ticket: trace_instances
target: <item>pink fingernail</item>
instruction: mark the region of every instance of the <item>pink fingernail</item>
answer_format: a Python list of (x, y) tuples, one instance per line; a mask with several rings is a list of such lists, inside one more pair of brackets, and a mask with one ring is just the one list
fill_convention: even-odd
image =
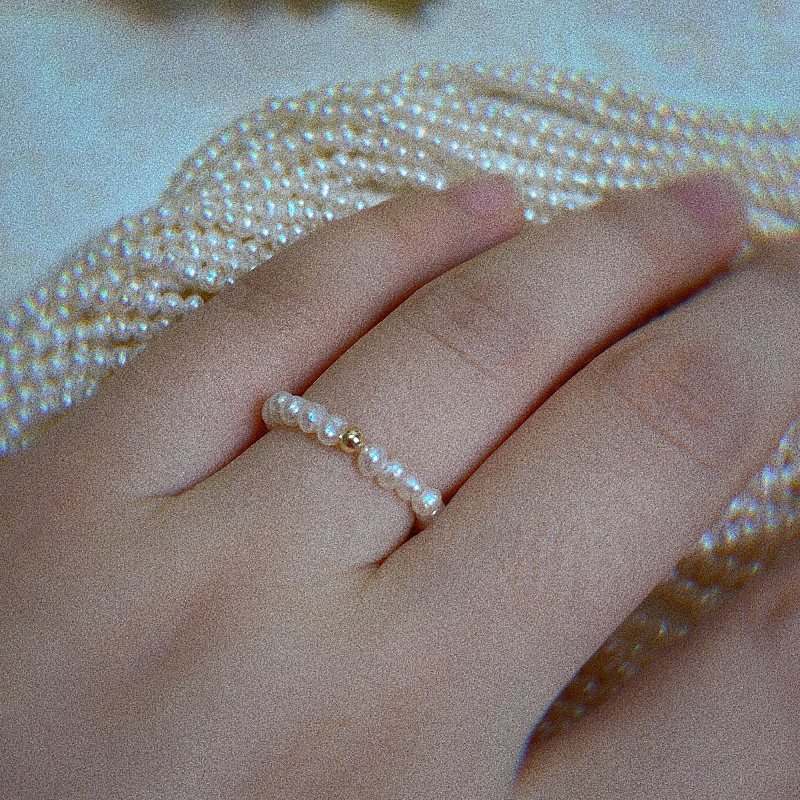
[(517, 199), (517, 189), (511, 180), (499, 175), (482, 175), (465, 182), (446, 191), (445, 194), (471, 213), (482, 217), (492, 215), (513, 205)]
[(740, 211), (742, 203), (741, 197), (735, 184), (721, 175), (710, 173), (703, 173), (695, 175), (690, 175), (664, 188), (664, 192), (679, 202), (709, 227), (719, 228), (732, 225)]

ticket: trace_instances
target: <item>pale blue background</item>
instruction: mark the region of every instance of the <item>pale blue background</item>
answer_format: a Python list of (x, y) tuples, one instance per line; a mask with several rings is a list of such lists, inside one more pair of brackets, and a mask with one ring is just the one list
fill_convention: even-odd
[(588, 67), (647, 92), (654, 91), (678, 100), (745, 109), (800, 112), (800, 4), (785, 0), (564, 1), (441, 0), (421, 6), (424, 12), (418, 19), (393, 17), (385, 8), (352, 1), (328, 4), (320, 15), (303, 16), (279, 0), (273, 0), (249, 17), (195, 9), (176, 21), (147, 22), (118, 10), (126, 2), (41, 2), (0, 2), (0, 310), (51, 275), (62, 258), (116, 219), (152, 204), (183, 157), (233, 118), (260, 105), (268, 97), (282, 97), (331, 83), (377, 79), (418, 63), (468, 61), (501, 64), (541, 61), (563, 66)]

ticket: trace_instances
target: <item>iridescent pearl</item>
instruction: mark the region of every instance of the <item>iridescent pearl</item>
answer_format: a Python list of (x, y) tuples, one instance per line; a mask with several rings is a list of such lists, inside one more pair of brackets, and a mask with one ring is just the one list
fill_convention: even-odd
[(412, 508), (417, 517), (421, 520), (425, 520), (430, 518), (439, 512), (443, 506), (441, 494), (438, 490), (430, 487), (425, 487), (421, 492), (412, 496), (411, 501)]
[(324, 445), (331, 446), (339, 442), (339, 438), (348, 427), (348, 423), (346, 419), (337, 415), (328, 415), (321, 426), (317, 429), (317, 439)]
[(302, 397), (292, 396), (290, 399), (282, 403), (280, 407), (280, 416), (283, 423), (290, 427), (298, 427), (299, 416), (306, 402)]
[(409, 502), (414, 497), (422, 492), (422, 483), (415, 475), (406, 471), (402, 478), (398, 481), (395, 490), (396, 494), (402, 499)]
[(357, 460), (357, 466), (362, 475), (369, 477), (374, 477), (380, 474), (386, 466), (388, 459), (388, 455), (386, 450), (382, 445), (372, 444), (361, 448)]
[(160, 311), (161, 303), (161, 297), (157, 292), (149, 291), (141, 294), (140, 298), (136, 306), (139, 313), (148, 318), (153, 316)]
[(396, 460), (389, 460), (383, 470), (376, 477), (378, 484), (382, 487), (388, 490), (394, 490), (401, 480), (403, 479), (407, 469), (405, 465), (401, 462)]
[(315, 433), (328, 415), (326, 409), (320, 404), (308, 401), (306, 401), (301, 410), (298, 416), (298, 423), (301, 430), (305, 433)]
[(159, 306), (161, 314), (168, 319), (175, 319), (185, 314), (186, 306), (185, 302), (181, 296), (174, 292), (166, 292), (161, 297)]
[(287, 402), (292, 399), (293, 395), (288, 392), (280, 391), (271, 396), (262, 408), (262, 418), (269, 427), (282, 420), (281, 411), (283, 405)]

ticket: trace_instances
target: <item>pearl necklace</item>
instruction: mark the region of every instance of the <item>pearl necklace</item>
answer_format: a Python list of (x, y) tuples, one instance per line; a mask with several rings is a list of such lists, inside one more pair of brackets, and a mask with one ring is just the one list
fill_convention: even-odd
[[(570, 209), (589, 206), (614, 191), (655, 185), (701, 167), (723, 168), (748, 193), (749, 240), (753, 247), (778, 232), (794, 229), (800, 216), (800, 120), (759, 114), (745, 115), (671, 104), (657, 97), (644, 97), (611, 81), (581, 72), (534, 66), (435, 65), (406, 71), (378, 83), (327, 87), (286, 100), (270, 100), (259, 110), (234, 122), (183, 162), (154, 208), (122, 220), (87, 243), (52, 280), (14, 304), (0, 329), (0, 458), (29, 446), (36, 434), (94, 392), (109, 375), (123, 368), (155, 338), (249, 270), (317, 227), (421, 186), (442, 190), (483, 170), (509, 174), (522, 186), (528, 223), (543, 223)], [(771, 459), (685, 558), (577, 674), (540, 723), (534, 738), (539, 740), (563, 728), (605, 698), (730, 593), (776, 557), (790, 536), (800, 484), (800, 430), (794, 422)]]

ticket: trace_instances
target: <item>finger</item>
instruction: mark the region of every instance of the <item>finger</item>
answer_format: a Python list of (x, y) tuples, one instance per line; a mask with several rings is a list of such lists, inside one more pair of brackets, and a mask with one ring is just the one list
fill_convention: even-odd
[(525, 217), (512, 182), (502, 176), (485, 176), (452, 192), (409, 193), (320, 228), (237, 281), (162, 340), (153, 342), (144, 353), (52, 433), (48, 446), (52, 481), (71, 479), (65, 466), (84, 453), (87, 490), (135, 498), (178, 493), (217, 470), (264, 432), (260, 414), (263, 398), (280, 388), (304, 389), (344, 350), (410, 293), (435, 276), (520, 232)]
[(514, 800), (565, 800), (674, 797), (702, 800), (768, 800), (800, 796), (800, 695), (798, 691), (798, 631), (800, 627), (800, 540), (795, 541), (782, 561), (754, 580), (641, 673), (626, 688), (565, 732), (530, 750), (522, 766)]
[(435, 634), (439, 643), (436, 669), (448, 671), (459, 683), (458, 698), (453, 698), (453, 721), (463, 725), (469, 699), (478, 696), (489, 674), (493, 676), (484, 716), (499, 721), (490, 731), (472, 731), (477, 740), (491, 737), (497, 759), (505, 746), (507, 767), (514, 763), (519, 742), (574, 673), (670, 569), (762, 465), (797, 412), (800, 389), (800, 326), (796, 313), (800, 283), (800, 246), (784, 252), (777, 268), (765, 259), (724, 277), (703, 292), (606, 351), (556, 393), (487, 460), (457, 494), (438, 523), (390, 556), (373, 577), (364, 601), (381, 608), (383, 625), (422, 657), (413, 669), (431, 670), (419, 645)]
[[(642, 320), (679, 299), (718, 272), (743, 233), (744, 217), (737, 195), (727, 183), (711, 178), (700, 183), (697, 192), (715, 194), (723, 215), (718, 225), (706, 224), (668, 192), (653, 190), (630, 194), (523, 234), (429, 283), (350, 348), (310, 388), (305, 396), (344, 416), (446, 496), (454, 491), (545, 396), (589, 358)], [(373, 562), (383, 557), (407, 535), (412, 518), (407, 506), (357, 473), (348, 459), (292, 432), (276, 430), (231, 464), (225, 474), (196, 492), (191, 500), (213, 518), (232, 513), (243, 521), (287, 515), (309, 558), (291, 569), (322, 571)], [(293, 553), (292, 532), (270, 538), (272, 569)], [(353, 528), (351, 520), (359, 521), (346, 545), (338, 530)], [(307, 492), (308, 483), (319, 486), (319, 492)]]

